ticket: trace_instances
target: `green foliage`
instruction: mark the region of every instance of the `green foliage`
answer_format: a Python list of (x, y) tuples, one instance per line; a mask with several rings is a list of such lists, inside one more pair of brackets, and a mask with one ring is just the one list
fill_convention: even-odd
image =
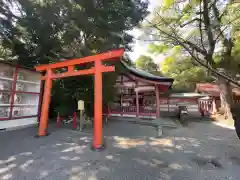
[(164, 7), (167, 8), (171, 7), (173, 5), (174, 1), (175, 0), (164, 0)]
[(208, 76), (206, 69), (202, 67), (197, 66), (193, 64), (191, 59), (189, 58), (177, 58), (169, 56), (161, 63), (161, 69), (162, 71), (165, 76), (174, 78), (174, 82), (173, 87), (174, 90), (190, 91), (194, 91), (196, 83), (205, 82), (210, 82), (214, 80), (212, 78)]
[(143, 70), (151, 73), (157, 75), (160, 73), (159, 70), (159, 69), (158, 65), (154, 63), (153, 59), (149, 56), (141, 55), (136, 61), (136, 67)]
[[(179, 1), (175, 0), (166, 0), (156, 8), (143, 25), (144, 34), (149, 37), (151, 41), (156, 41), (156, 44), (163, 44), (169, 47), (170, 50), (164, 54), (172, 55), (171, 48), (177, 45), (182, 46), (181, 54), (190, 57), (194, 64), (200, 67), (204, 67), (213, 77), (219, 81), (218, 83), (226, 87), (230, 82), (240, 87), (240, 83), (236, 80), (238, 75), (240, 74), (240, 66), (238, 54), (238, 43), (240, 28), (239, 24), (240, 22), (240, 3), (236, 3), (235, 1), (213, 0), (183, 0)], [(226, 117), (230, 115), (230, 111), (232, 95), (230, 88), (221, 88), (221, 106), (224, 107)], [(192, 76), (199, 73), (199, 69), (195, 69), (188, 72), (179, 74), (176, 76), (179, 77), (183, 74), (182, 80), (187, 76)], [(220, 67), (222, 71), (218, 71)], [(193, 70), (193, 74), (189, 73)]]
[(240, 3), (234, 3), (218, 0), (214, 1), (200, 0), (194, 0), (190, 1), (186, 0), (181, 1), (171, 0), (166, 0), (156, 8), (151, 14), (150, 18), (143, 23), (142, 29), (145, 35), (144, 37), (149, 37), (154, 42), (149, 46), (149, 50), (151, 53), (160, 54), (162, 53), (168, 56), (175, 56), (175, 54), (184, 54), (184, 56), (189, 56), (196, 66), (203, 67), (209, 70), (213, 76), (219, 77), (218, 68), (222, 68), (225, 70), (224, 74), (224, 78), (233, 82), (236, 76), (236, 74), (240, 72), (239, 59), (239, 48), (240, 26), (239, 27), (240, 19)]
[(148, 50), (150, 53), (154, 53), (157, 54), (166, 52), (169, 48), (167, 45), (163, 44), (150, 44), (148, 48)]
[[(0, 1), (0, 45), (7, 53), (1, 53), (0, 55), (6, 59), (16, 57), (19, 64), (30, 67), (40, 64), (51, 63), (66, 59), (77, 58), (107, 51), (108, 50), (123, 47), (127, 50), (131, 50), (132, 37), (126, 31), (130, 30), (140, 22), (147, 14), (147, 3), (140, 0), (133, 1), (123, 0), (113, 0), (105, 1), (101, 0), (87, 1), (77, 0), (73, 1), (65, 0), (43, 0), (39, 1), (27, 0), (10, 0), (6, 1)], [(52, 102), (51, 106), (53, 110), (62, 109), (63, 114), (71, 114), (72, 109), (76, 109), (76, 100), (80, 99), (84, 100), (87, 108), (87, 114), (93, 115), (93, 98), (94, 93), (93, 84), (93, 76), (82, 76), (80, 77), (73, 77), (56, 81), (53, 87)], [(103, 76), (103, 96), (104, 105), (113, 98), (114, 90), (113, 85), (117, 76), (110, 73)], [(92, 65), (84, 65), (80, 69), (89, 68)], [(118, 69), (119, 64), (116, 64), (116, 69)]]

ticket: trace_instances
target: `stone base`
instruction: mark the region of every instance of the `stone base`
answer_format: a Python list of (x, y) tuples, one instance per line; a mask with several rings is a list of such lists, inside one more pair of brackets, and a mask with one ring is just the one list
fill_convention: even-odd
[(163, 134), (162, 126), (158, 126), (157, 129), (157, 137), (161, 137)]

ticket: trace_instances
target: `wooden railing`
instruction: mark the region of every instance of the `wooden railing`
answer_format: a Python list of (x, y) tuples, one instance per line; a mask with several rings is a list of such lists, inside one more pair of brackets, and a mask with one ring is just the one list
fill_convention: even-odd
[(151, 114), (156, 113), (156, 106), (140, 106), (139, 108), (139, 112), (142, 113), (147, 113)]
[(136, 106), (122, 106), (115, 104), (111, 104), (113, 105), (109, 105), (109, 112), (112, 113), (136, 113)]
[[(137, 115), (137, 107), (135, 106), (121, 106), (117, 104), (111, 104), (113, 105), (109, 105), (109, 113), (124, 114), (129, 114), (138, 116)], [(156, 114), (156, 107), (154, 106), (139, 106), (139, 113), (138, 115), (155, 116)]]
[(199, 112), (203, 115), (207, 113), (208, 113), (208, 114), (213, 112), (214, 111), (213, 106), (213, 101), (212, 99), (209, 99), (205, 100), (200, 100), (198, 104), (199, 108)]

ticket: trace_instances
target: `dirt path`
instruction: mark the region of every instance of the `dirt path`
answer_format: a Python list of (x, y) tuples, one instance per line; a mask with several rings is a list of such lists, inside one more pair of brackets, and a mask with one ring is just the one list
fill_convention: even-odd
[(188, 127), (180, 128), (170, 131), (167, 136), (156, 140), (152, 128), (124, 122), (109, 124), (105, 130), (107, 149), (102, 152), (92, 152), (89, 147), (92, 141), (91, 134), (84, 134), (62, 130), (58, 130), (54, 132), (49, 136), (44, 138), (36, 139), (33, 136), (36, 129), (30, 129), (12, 132), (0, 132), (0, 180), (31, 180), (38, 179), (55, 180), (60, 179), (65, 180), (69, 179), (74, 180), (85, 179), (94, 180), (98, 179), (111, 180), (117, 179), (122, 180), (148, 179), (179, 180), (227, 180), (238, 180), (240, 176), (240, 144), (233, 130), (209, 123), (191, 123)]

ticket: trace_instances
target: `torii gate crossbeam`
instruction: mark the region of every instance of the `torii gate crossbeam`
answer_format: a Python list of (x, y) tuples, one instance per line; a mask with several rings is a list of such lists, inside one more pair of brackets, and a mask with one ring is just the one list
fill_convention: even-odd
[[(49, 107), (51, 96), (52, 80), (55, 79), (76, 76), (94, 74), (94, 130), (93, 149), (101, 149), (103, 145), (102, 142), (102, 72), (110, 72), (115, 71), (115, 66), (106, 66), (102, 65), (102, 61), (119, 60), (123, 55), (124, 51), (123, 47), (119, 49), (114, 50), (104, 53), (95, 55), (82, 58), (74, 59), (51, 64), (35, 66), (36, 70), (41, 72), (45, 71), (46, 75), (41, 77), (41, 80), (45, 80), (43, 100), (41, 110), (41, 115), (39, 125), (38, 136), (46, 136), (47, 134), (48, 119)], [(83, 70), (75, 70), (74, 66), (81, 64), (89, 63), (90, 62), (94, 62), (94, 67), (89, 69)], [(68, 67), (67, 68), (67, 72), (61, 73), (54, 73), (53, 70), (64, 68)]]

